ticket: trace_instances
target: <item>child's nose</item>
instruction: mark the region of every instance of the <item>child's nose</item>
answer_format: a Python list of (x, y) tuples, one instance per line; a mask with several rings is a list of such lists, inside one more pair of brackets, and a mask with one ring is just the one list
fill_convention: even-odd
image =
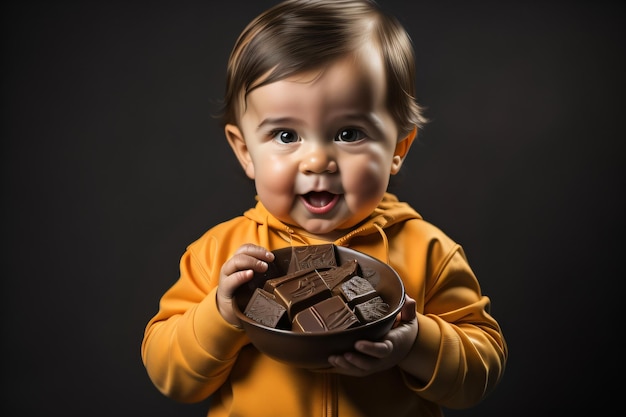
[(312, 146), (305, 155), (300, 164), (300, 171), (304, 173), (314, 174), (325, 173), (335, 173), (337, 170), (337, 163), (334, 157), (325, 146)]

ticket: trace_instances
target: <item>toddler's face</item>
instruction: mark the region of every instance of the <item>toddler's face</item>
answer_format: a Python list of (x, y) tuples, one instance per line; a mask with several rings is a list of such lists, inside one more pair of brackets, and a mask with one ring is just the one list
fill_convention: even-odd
[(364, 51), (358, 57), (350, 56), (318, 71), (301, 74), (260, 87), (249, 94), (238, 127), (231, 125), (226, 126), (226, 134), (247, 175), (255, 181), (256, 190), (261, 201), (272, 214), (285, 223), (299, 226), (312, 234), (328, 238), (334, 237), (338, 230), (350, 228), (366, 218), (378, 204), (387, 188), (390, 174), (395, 174), (401, 166), (402, 158), (394, 154), (398, 132), (397, 127), (385, 105), (386, 94), (384, 72), (379, 55), (373, 51)]

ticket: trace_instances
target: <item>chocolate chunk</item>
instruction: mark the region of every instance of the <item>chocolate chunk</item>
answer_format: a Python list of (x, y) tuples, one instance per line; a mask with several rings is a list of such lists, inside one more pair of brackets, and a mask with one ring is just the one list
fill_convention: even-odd
[(343, 282), (349, 279), (354, 276), (358, 273), (358, 263), (356, 259), (354, 260), (347, 261), (340, 266), (328, 269), (324, 271), (318, 271), (328, 286), (329, 288), (333, 289)]
[(298, 313), (293, 320), (292, 330), (296, 332), (322, 332), (332, 330), (339, 330), (349, 328), (358, 324), (358, 319), (341, 298), (340, 296), (334, 296), (318, 303)]
[(360, 276), (361, 276), (369, 281), (375, 287), (377, 286), (380, 281), (380, 275), (377, 271), (373, 269), (368, 267), (360, 266), (361, 272)]
[(349, 306), (353, 307), (359, 304), (369, 300), (378, 295), (375, 289), (369, 281), (359, 276), (355, 276), (350, 279), (342, 283), (339, 287), (339, 292), (347, 302)]
[(314, 270), (300, 277), (282, 283), (273, 291), (277, 299), (286, 306), (289, 319), (293, 320), (294, 316), (300, 311), (324, 299), (329, 298), (332, 294), (330, 289), (323, 280), (318, 272)]
[[(285, 316), (286, 308), (278, 302), (276, 301), (275, 296), (260, 288), (257, 288), (251, 297), (243, 313), (248, 317), (266, 326), (274, 328), (278, 327), (281, 320)], [(283, 319), (284, 324), (288, 325), (287, 319)]]
[(379, 296), (377, 296), (363, 303), (361, 303), (355, 306), (355, 312), (356, 314), (362, 322), (371, 322), (379, 319), (385, 316), (389, 311), (389, 305), (383, 301), (383, 299)]
[(264, 284), (263, 289), (271, 293), (274, 293), (275, 289), (279, 286), (285, 283), (305, 276), (316, 271), (316, 268), (307, 268), (309, 269), (298, 270), (275, 278), (267, 279)]
[(334, 244), (324, 244), (322, 245), (298, 246), (292, 247), (292, 254), (291, 259), (287, 273), (291, 273), (299, 270), (318, 269), (333, 267), (337, 267), (337, 261)]

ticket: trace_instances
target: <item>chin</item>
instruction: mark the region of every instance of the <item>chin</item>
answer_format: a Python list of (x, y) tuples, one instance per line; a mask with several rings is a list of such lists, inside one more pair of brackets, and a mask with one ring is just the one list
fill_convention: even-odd
[(299, 226), (305, 230), (309, 233), (318, 235), (322, 235), (336, 232), (338, 229), (338, 224), (334, 222), (330, 225), (327, 221), (316, 219), (314, 220), (310, 220)]
[(336, 228), (328, 227), (311, 227), (307, 226), (305, 227), (301, 227), (309, 233), (317, 235), (322, 235), (332, 233), (336, 231), (337, 230)]
[[(330, 235), (335, 236), (343, 230), (348, 229), (354, 225), (353, 218), (351, 216), (346, 218), (345, 213), (340, 213), (336, 211), (328, 214), (327, 219), (320, 216), (311, 216), (309, 212), (294, 214), (292, 219), (297, 225), (308, 233), (316, 235)], [(299, 217), (299, 221), (295, 220)]]

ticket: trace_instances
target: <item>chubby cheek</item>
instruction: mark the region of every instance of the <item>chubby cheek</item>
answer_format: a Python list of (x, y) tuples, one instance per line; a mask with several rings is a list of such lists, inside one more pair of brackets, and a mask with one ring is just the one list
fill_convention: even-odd
[(259, 163), (255, 163), (255, 182), (256, 190), (260, 200), (266, 207), (271, 212), (279, 218), (284, 217), (288, 214), (293, 204), (294, 192), (294, 180), (296, 176), (291, 166), (280, 159), (268, 157), (263, 157)]
[(344, 189), (346, 201), (353, 212), (367, 211), (376, 206), (387, 188), (389, 180), (389, 167), (381, 161), (379, 161), (369, 159), (361, 161), (356, 160), (345, 166), (341, 167), (342, 173), (342, 181)]

